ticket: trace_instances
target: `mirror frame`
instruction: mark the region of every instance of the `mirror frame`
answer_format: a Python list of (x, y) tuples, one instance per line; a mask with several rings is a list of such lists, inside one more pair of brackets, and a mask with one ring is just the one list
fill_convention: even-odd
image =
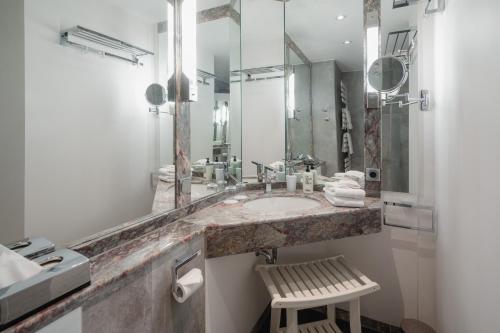
[[(397, 93), (406, 82), (408, 80), (409, 72), (408, 74), (408, 69), (406, 63), (401, 59), (397, 57), (391, 55), (389, 56), (384, 56), (379, 58), (374, 62), (371, 65), (369, 69), (368, 67), (368, 72), (367, 76), (368, 82), (372, 87), (381, 93), (388, 94), (392, 94)], [(402, 69), (403, 74), (401, 79), (394, 86), (389, 89), (382, 89), (384, 88), (378, 89), (379, 88), (372, 86), (374, 85), (370, 83), (370, 73), (372, 68), (375, 64), (376, 63), (380, 61), (383, 61), (385, 59), (390, 59), (394, 60), (398, 62)], [(383, 64), (380, 65), (383, 67)], [(383, 71), (382, 74), (383, 76)]]
[[(365, 172), (369, 169), (378, 170), (379, 179), (366, 179), (365, 184), (365, 189), (368, 196), (380, 197), (381, 187), (381, 163), (382, 159), (381, 140), (381, 104), (380, 93), (369, 89), (368, 78), (367, 80), (368, 70), (368, 61), (376, 55), (376, 59), (380, 58), (381, 54), (381, 0), (364, 0), (364, 6), (364, 67), (365, 123), (364, 154), (364, 162)], [(376, 31), (376, 35), (370, 33), (370, 31)], [(367, 39), (376, 37), (376, 41)]]

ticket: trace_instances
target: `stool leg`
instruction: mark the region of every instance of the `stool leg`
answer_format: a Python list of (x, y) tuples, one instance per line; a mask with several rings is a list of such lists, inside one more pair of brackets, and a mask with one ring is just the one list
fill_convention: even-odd
[(277, 333), (279, 332), (281, 317), (281, 308), (271, 308), (271, 318), (270, 333)]
[(360, 308), (360, 304), (359, 297), (355, 299), (350, 301), (349, 305), (350, 325), (350, 332), (353, 333), (362, 333), (361, 328)]
[(286, 333), (298, 333), (298, 325), (297, 310), (295, 309), (287, 309), (286, 312), (287, 322), (287, 326)]
[(331, 305), (327, 305), (327, 316), (328, 320), (335, 322), (336, 320), (336, 311), (335, 304), (329, 304)]

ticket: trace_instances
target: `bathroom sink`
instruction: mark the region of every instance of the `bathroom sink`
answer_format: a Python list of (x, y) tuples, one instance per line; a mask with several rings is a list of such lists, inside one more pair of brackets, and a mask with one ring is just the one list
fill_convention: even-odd
[(271, 197), (267, 198), (262, 198), (250, 201), (242, 206), (250, 210), (266, 213), (292, 212), (309, 210), (320, 206), (320, 203), (317, 201), (312, 199), (295, 197)]

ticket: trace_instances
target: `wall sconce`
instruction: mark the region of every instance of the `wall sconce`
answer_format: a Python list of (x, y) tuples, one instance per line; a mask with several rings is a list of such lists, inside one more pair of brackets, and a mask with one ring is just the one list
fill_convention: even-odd
[(197, 40), (197, 36), (196, 32), (197, 28), (197, 19), (196, 0), (182, 0), (182, 9), (181, 7), (182, 16), (181, 20), (182, 24), (182, 72), (183, 76), (182, 80), (186, 79), (186, 83), (183, 83), (183, 91), (186, 84), (187, 94), (183, 96), (183, 100), (191, 102), (196, 102), (198, 99), (197, 74), (197, 50), (196, 46)]
[(288, 87), (287, 110), (288, 118), (291, 119), (295, 119), (295, 107), (296, 109), (295, 100), (295, 75), (293, 72), (289, 74), (288, 79)]
[[(366, 44), (367, 50), (367, 54), (366, 58), (367, 64), (366, 63), (368, 70), (372, 65), (379, 57), (379, 30), (378, 26), (374, 26), (367, 29), (367, 35), (366, 39), (367, 45)], [(372, 93), (378, 91), (372, 87), (368, 80), (367, 87), (367, 92)]]

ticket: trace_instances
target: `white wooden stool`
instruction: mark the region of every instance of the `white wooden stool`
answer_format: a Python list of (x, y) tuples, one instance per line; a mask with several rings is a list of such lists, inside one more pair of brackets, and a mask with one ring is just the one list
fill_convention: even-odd
[[(271, 333), (306, 333), (311, 332), (342, 333), (335, 322), (335, 304), (343, 302), (349, 302), (350, 320), (351, 333), (361, 333), (360, 307), (359, 298), (379, 290), (380, 286), (368, 278), (358, 270), (347, 263), (342, 255), (335, 257), (309, 262), (287, 265), (259, 265), (255, 268), (260, 274), (272, 298), (271, 305)], [(327, 319), (298, 326), (297, 310), (327, 305)], [(287, 327), (280, 330), (281, 309), (286, 308)]]

